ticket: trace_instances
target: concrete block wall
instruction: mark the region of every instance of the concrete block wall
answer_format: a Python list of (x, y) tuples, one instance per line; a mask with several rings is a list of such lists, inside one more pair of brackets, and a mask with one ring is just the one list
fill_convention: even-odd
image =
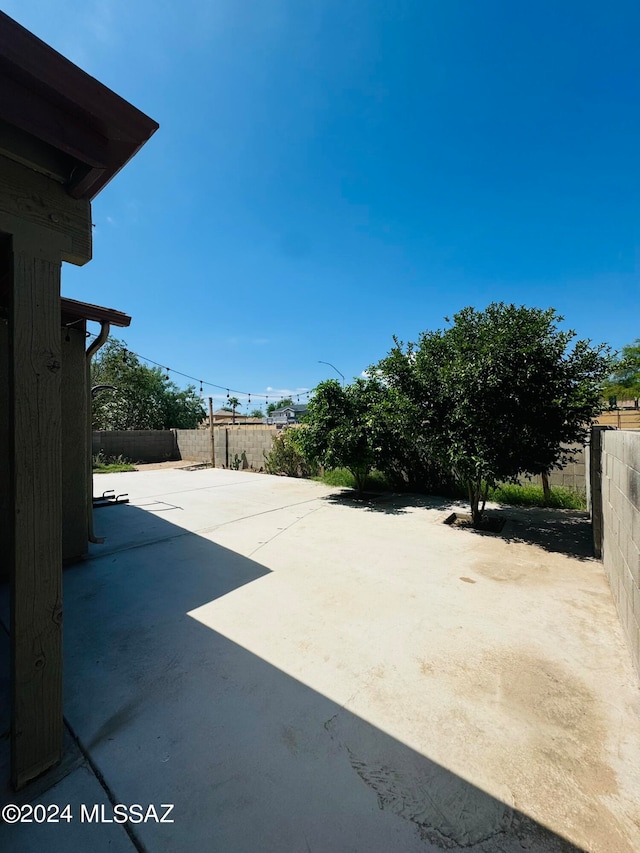
[(198, 429), (192, 430), (174, 429), (172, 431), (175, 436), (177, 450), (179, 459), (203, 463), (211, 463), (211, 439), (209, 430)]
[(619, 617), (625, 631), (634, 663), (640, 676), (640, 431), (626, 430), (608, 430), (601, 433), (601, 448), (600, 465), (602, 504), (602, 559), (617, 608)]
[[(97, 431), (93, 433), (92, 451), (95, 456), (100, 452), (106, 457), (116, 457), (121, 456), (134, 462), (158, 462), (181, 459), (187, 461), (211, 463), (211, 442), (209, 429), (183, 430), (161, 430)], [(255, 470), (264, 468), (264, 452), (270, 452), (273, 436), (279, 431), (273, 426), (259, 424), (250, 426), (227, 426), (214, 427), (214, 436), (216, 467), (231, 467), (236, 454), (240, 457), (246, 455), (246, 467)]]
[(243, 452), (246, 457), (246, 467), (258, 471), (264, 468), (264, 454), (271, 450), (273, 438), (278, 432), (277, 427), (266, 425), (259, 425), (248, 427), (220, 427), (214, 428), (214, 436), (216, 463), (216, 467), (232, 467), (235, 455), (242, 457)]
[(170, 430), (125, 430), (121, 431), (93, 431), (92, 450), (94, 456), (101, 452), (105, 457), (115, 457), (122, 456), (134, 462), (161, 462), (179, 458), (174, 432)]

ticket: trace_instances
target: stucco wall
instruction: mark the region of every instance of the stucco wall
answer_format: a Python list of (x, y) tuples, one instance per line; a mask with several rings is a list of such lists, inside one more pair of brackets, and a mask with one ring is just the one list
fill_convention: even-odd
[(626, 430), (606, 430), (601, 435), (601, 452), (600, 465), (602, 504), (602, 559), (616, 604), (619, 616), (627, 637), (634, 662), (640, 675), (640, 431)]

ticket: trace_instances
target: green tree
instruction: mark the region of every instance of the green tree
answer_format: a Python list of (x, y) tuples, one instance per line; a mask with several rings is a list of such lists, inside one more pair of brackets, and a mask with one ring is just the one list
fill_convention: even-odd
[(251, 411), (249, 416), (255, 418), (264, 418), (264, 414), (261, 408), (256, 408)]
[(640, 337), (631, 344), (624, 346), (620, 355), (612, 364), (612, 371), (603, 387), (603, 392), (606, 397), (613, 397), (617, 400), (633, 400), (637, 409), (640, 398)]
[(138, 358), (127, 350), (124, 342), (110, 338), (92, 361), (92, 386), (104, 384), (114, 386), (115, 390), (106, 390), (98, 394), (92, 405), (92, 423), (94, 429), (104, 430), (196, 428), (205, 416), (205, 408), (192, 385), (183, 390), (166, 377), (161, 368), (144, 366)]
[(287, 397), (278, 402), (272, 402), (266, 405), (267, 416), (271, 416), (273, 412), (277, 409), (294, 404), (291, 398)]
[(388, 450), (392, 437), (393, 403), (388, 390), (379, 381), (358, 379), (353, 383), (343, 387), (337, 380), (327, 380), (319, 384), (309, 404), (304, 426), (300, 428), (298, 442), (306, 458), (327, 468), (347, 468), (354, 477), (358, 491), (362, 491), (370, 472)]
[(488, 488), (501, 481), (514, 481), (523, 474), (541, 474), (569, 460), (568, 444), (585, 441), (589, 423), (600, 411), (601, 385), (609, 370), (608, 348), (604, 345), (592, 347), (588, 341), (574, 341), (575, 333), (557, 328), (562, 319), (552, 308), (546, 310), (494, 303), (481, 312), (469, 307), (456, 314), (447, 330), (422, 333), (417, 344), (404, 345), (395, 339), (394, 349), (372, 370), (409, 399), (416, 412), (416, 431), (428, 455), (437, 460), (444, 469), (453, 472), (468, 494), (474, 526), (481, 526)]

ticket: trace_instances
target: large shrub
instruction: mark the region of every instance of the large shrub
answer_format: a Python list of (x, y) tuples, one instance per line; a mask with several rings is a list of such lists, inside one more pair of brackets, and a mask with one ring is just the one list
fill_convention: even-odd
[(575, 333), (558, 328), (562, 318), (552, 309), (544, 310), (493, 302), (484, 312), (468, 307), (456, 314), (446, 330), (422, 333), (417, 344), (404, 345), (397, 340), (389, 355), (371, 370), (413, 405), (414, 443), (423, 447), (425, 458), (436, 460), (464, 485), (469, 498), (474, 524), (480, 525), (488, 488), (499, 482), (514, 482), (521, 474), (543, 474), (570, 458), (569, 444), (584, 442), (590, 421), (600, 412), (601, 385), (609, 370), (608, 348), (603, 345), (592, 347), (588, 341), (574, 341)]
[(265, 469), (267, 473), (295, 477), (308, 478), (316, 475), (318, 471), (318, 466), (306, 458), (300, 447), (300, 433), (301, 427), (291, 427), (280, 430), (274, 437), (271, 450), (264, 454), (265, 460)]

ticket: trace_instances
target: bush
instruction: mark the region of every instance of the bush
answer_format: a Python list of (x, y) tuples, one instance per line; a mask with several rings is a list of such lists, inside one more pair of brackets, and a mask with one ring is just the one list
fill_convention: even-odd
[(265, 463), (265, 469), (267, 473), (292, 477), (309, 478), (318, 474), (318, 466), (308, 461), (301, 452), (298, 442), (298, 428), (284, 428), (273, 439), (272, 447), (269, 453), (264, 453)]

